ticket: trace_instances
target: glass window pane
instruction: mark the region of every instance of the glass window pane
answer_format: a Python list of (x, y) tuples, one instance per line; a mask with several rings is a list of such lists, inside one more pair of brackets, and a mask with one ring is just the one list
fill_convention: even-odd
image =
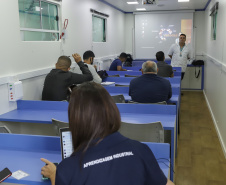
[(59, 39), (59, 34), (57, 33), (41, 32), (25, 31), (21, 31), (21, 39), (24, 41), (58, 41)]
[(94, 16), (92, 17), (93, 29), (93, 42), (106, 42), (105, 31), (105, 19), (98, 17)]
[(39, 0), (18, 0), (19, 4), (19, 8), (20, 26), (22, 28), (28, 28), (41, 29), (40, 16), (40, 9)]
[(45, 2), (41, 2), (42, 18), (42, 23), (43, 29), (52, 30), (58, 30), (58, 23), (57, 19), (58, 13), (57, 5), (52, 4)]

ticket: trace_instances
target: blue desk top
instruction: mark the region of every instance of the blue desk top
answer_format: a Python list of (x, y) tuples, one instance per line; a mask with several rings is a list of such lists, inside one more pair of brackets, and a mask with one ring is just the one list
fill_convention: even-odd
[[(10, 177), (3, 182), (34, 185), (43, 184), (50, 185), (50, 181), (42, 181), (41, 168), (45, 165), (39, 158), (45, 158), (53, 162), (61, 162), (60, 141), (60, 137), (36, 136), (27, 135), (9, 134), (0, 134), (0, 140), (5, 142), (0, 142), (0, 169), (7, 167), (13, 172), (18, 170), (22, 170), (30, 175), (19, 180)], [(157, 160), (158, 159), (163, 158), (169, 159), (169, 144), (161, 143), (145, 143), (150, 147)], [(158, 160), (160, 167), (163, 171), (167, 178), (168, 177), (169, 167), (166, 166), (167, 165), (169, 166), (169, 162), (166, 160)]]
[[(125, 77), (125, 75), (129, 75), (140, 76), (142, 75), (142, 72), (140, 71), (107, 71), (107, 72), (109, 76), (114, 75), (120, 75), (120, 77)], [(181, 76), (181, 71), (174, 71), (174, 76), (176, 77), (177, 76)]]
[(66, 122), (68, 122), (68, 111), (67, 113), (68, 107), (68, 102), (58, 101), (34, 101), (24, 100), (20, 100), (18, 101), (17, 102), (17, 109), (4, 114), (0, 115), (0, 121), (22, 122), (39, 123), (44, 123), (51, 124), (52, 122), (52, 118)]
[[(129, 86), (130, 85), (130, 81), (136, 77), (108, 77), (104, 79), (103, 78), (103, 82), (114, 82), (116, 83), (112, 86), (115, 86), (115, 84), (125, 85)], [(178, 77), (170, 78), (165, 78), (168, 79), (170, 81), (172, 89), (173, 88), (180, 88), (181, 86), (181, 79), (178, 75)]]
[[(53, 118), (57, 119), (61, 121), (68, 122), (68, 117), (67, 112), (68, 106), (68, 102), (43, 101), (39, 101), (20, 100), (18, 103), (18, 109), (9, 112), (4, 114), (0, 115), (0, 121), (22, 122), (41, 123), (45, 123), (50, 124), (52, 123), (51, 119)], [(172, 105), (163, 105), (143, 104), (117, 104), (117, 105), (122, 116), (123, 116), (123, 113), (132, 113), (133, 115), (129, 120), (133, 118), (139, 122), (138, 114), (148, 114), (149, 120), (144, 121), (148, 123), (151, 122), (162, 121), (158, 119), (163, 117), (163, 115), (169, 116), (173, 117), (170, 120), (171, 124), (171, 128), (174, 127), (175, 122), (176, 118), (176, 106)], [(165, 128), (170, 126), (164, 122), (168, 119), (164, 119), (162, 123)], [(140, 122), (143, 124), (144, 120), (141, 115)], [(156, 118), (155, 114), (159, 114)], [(124, 117), (122, 121), (126, 121)]]
[[(133, 79), (137, 77), (108, 77), (102, 80), (104, 81), (108, 81), (117, 82), (115, 83), (120, 82), (129, 82)], [(169, 80), (169, 81), (171, 84), (174, 83), (180, 84), (181, 82), (181, 77), (177, 76), (178, 77), (168, 78), (164, 78), (168, 80)]]
[[(141, 68), (142, 64), (139, 66), (127, 67), (123, 66), (123, 68), (128, 70), (135, 71), (140, 71), (142, 67)], [(181, 72), (181, 67), (173, 67), (173, 70), (179, 72)], [(189, 65), (187, 66), (192, 66), (190, 65)]]
[(3, 182), (13, 183), (33, 185), (43, 184), (50, 185), (50, 181), (42, 181), (41, 169), (45, 164), (39, 158), (46, 158), (54, 162), (60, 162), (62, 158), (61, 159), (60, 142), (60, 137), (36, 136), (23, 135), (13, 134), (0, 134), (0, 140), (5, 142), (0, 142), (0, 169), (7, 167), (13, 172), (18, 170), (22, 170), (30, 175), (20, 180), (10, 177)]

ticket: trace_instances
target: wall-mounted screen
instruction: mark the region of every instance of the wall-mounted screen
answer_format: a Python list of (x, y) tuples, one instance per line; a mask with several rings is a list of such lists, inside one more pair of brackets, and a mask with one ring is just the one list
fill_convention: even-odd
[(186, 44), (192, 46), (193, 30), (193, 13), (152, 13), (150, 14), (136, 14), (135, 17), (135, 59), (151, 59), (155, 58), (156, 52), (161, 51), (165, 52), (165, 57), (168, 58), (168, 53), (170, 46), (174, 43), (179, 43), (179, 37), (180, 33), (184, 33), (187, 37)]

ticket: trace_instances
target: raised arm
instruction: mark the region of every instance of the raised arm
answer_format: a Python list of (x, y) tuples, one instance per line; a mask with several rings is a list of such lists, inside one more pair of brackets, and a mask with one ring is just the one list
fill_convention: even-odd
[(81, 58), (79, 54), (74, 54), (72, 55), (75, 60), (75, 61), (78, 65), (83, 74), (78, 74), (74, 73), (70, 74), (72, 75), (72, 83), (77, 84), (79, 84), (85, 82), (85, 81), (89, 81), (93, 80), (93, 77), (87, 66), (83, 63)]

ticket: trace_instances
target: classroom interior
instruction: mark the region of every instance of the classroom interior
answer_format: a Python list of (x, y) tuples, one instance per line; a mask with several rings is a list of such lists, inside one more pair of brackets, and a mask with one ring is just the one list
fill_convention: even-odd
[[(105, 63), (108, 64), (122, 52), (126, 52), (136, 56), (136, 40), (134, 32), (136, 25), (136, 15), (148, 14), (152, 15), (153, 11), (143, 12), (132, 11), (124, 1), (102, 0), (48, 0), (47, 2), (56, 4), (58, 8), (59, 22), (59, 29), (56, 33), (60, 35), (64, 27), (65, 19), (68, 19), (68, 24), (65, 33), (66, 37), (57, 41), (23, 41), (23, 34), (26, 30), (22, 29), (20, 20), (18, 0), (0, 0), (0, 7), (1, 15), (0, 20), (2, 26), (1, 33), (1, 58), (2, 70), (0, 76), (0, 114), (4, 114), (17, 108), (17, 102), (9, 101), (8, 94), (8, 83), (12, 83), (18, 81), (22, 81), (23, 87), (23, 100), (41, 100), (42, 91), (44, 80), (49, 71), (54, 67), (59, 56), (63, 55), (70, 56), (74, 53), (78, 53), (81, 55), (87, 50), (92, 50), (95, 54), (95, 62), (101, 64)], [(192, 44), (194, 51), (193, 55), (195, 59), (200, 59), (205, 61), (203, 83), (203, 90), (198, 90), (184, 91), (184, 95), (181, 97), (180, 118), (181, 131), (178, 140), (178, 155), (176, 159), (175, 176), (175, 180), (176, 184), (183, 184), (212, 185), (225, 184), (226, 160), (226, 116), (225, 112), (226, 104), (226, 88), (224, 84), (226, 80), (226, 39), (225, 35), (226, 25), (226, 0), (201, 0), (197, 1), (198, 7), (193, 6), (194, 1), (190, 0), (189, 7), (179, 6), (175, 9), (169, 2), (178, 0), (159, 0), (159, 3), (164, 5), (156, 8), (154, 12), (174, 14), (179, 12), (181, 14), (191, 13), (193, 17)], [(89, 10), (92, 9), (109, 15), (106, 26), (106, 42), (93, 42), (92, 27), (92, 12)], [(219, 1), (219, 7), (217, 13), (216, 41), (212, 37), (212, 20), (210, 14), (211, 8)], [(0, 122), (0, 125), (4, 125), (4, 122)]]

